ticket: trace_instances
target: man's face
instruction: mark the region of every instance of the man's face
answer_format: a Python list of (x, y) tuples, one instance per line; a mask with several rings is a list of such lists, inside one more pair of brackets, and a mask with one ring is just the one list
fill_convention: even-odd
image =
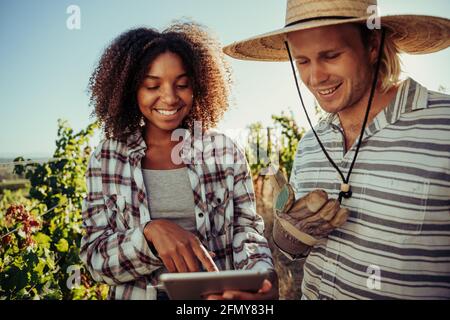
[(372, 63), (374, 56), (373, 51), (364, 47), (359, 28), (353, 25), (345, 24), (344, 25), (330, 26), (288, 33), (288, 41), (297, 67), (303, 82), (315, 96), (321, 106), (326, 112), (333, 113), (340, 112), (346, 108), (359, 105), (363, 97), (369, 92), (372, 81)]

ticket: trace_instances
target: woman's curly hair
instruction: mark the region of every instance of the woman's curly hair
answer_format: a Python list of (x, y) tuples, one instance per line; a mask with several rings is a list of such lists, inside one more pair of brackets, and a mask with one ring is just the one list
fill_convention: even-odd
[(94, 106), (93, 116), (97, 117), (104, 130), (106, 137), (125, 141), (129, 135), (141, 128), (143, 117), (139, 109), (137, 101), (137, 91), (147, 72), (149, 66), (157, 56), (167, 51), (177, 54), (182, 60), (193, 86), (194, 102), (189, 114), (184, 120), (182, 126), (192, 131), (194, 126), (194, 121), (201, 121), (204, 130), (216, 126), (228, 107), (231, 78), (231, 71), (229, 66), (226, 62), (219, 42), (207, 33), (204, 27), (194, 22), (177, 22), (161, 32), (150, 28), (139, 28), (130, 30), (117, 37), (107, 48), (103, 54), (89, 81), (90, 104)]

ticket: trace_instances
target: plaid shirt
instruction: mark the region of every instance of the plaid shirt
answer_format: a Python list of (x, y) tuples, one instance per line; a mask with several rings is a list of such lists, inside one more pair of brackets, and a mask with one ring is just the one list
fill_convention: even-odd
[[(153, 287), (158, 283), (157, 277), (163, 266), (161, 260), (151, 252), (143, 233), (144, 226), (152, 219), (146, 193), (152, 191), (145, 188), (141, 166), (141, 162), (147, 148), (141, 133), (137, 132), (129, 137), (126, 143), (111, 139), (102, 141), (91, 156), (86, 176), (87, 182), (87, 195), (83, 202), (83, 226), (86, 232), (82, 239), (80, 256), (95, 280), (106, 283), (110, 285), (109, 299), (156, 299), (157, 290)], [(181, 159), (187, 166), (194, 197), (197, 235), (206, 248), (216, 254), (214, 261), (220, 270), (239, 269), (274, 269), (271, 253), (266, 240), (263, 236), (264, 222), (255, 209), (255, 199), (251, 176), (243, 152), (227, 137), (216, 132), (209, 132), (201, 139), (192, 140), (186, 130), (179, 150)]]

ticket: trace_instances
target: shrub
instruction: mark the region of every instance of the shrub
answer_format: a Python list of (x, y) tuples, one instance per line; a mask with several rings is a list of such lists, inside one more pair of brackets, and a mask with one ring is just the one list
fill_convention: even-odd
[[(82, 233), (81, 204), (86, 193), (85, 174), (90, 153), (88, 142), (97, 127), (96, 123), (90, 125), (84, 130), (74, 133), (67, 123), (60, 120), (58, 124), (58, 138), (56, 142), (56, 149), (53, 155), (54, 160), (40, 164), (34, 163), (23, 165), (16, 165), (14, 170), (16, 174), (25, 176), (30, 181), (29, 196), (25, 197), (22, 191), (14, 192), (6, 191), (0, 203), (0, 235), (2, 242), (0, 250), (0, 298), (15, 299), (104, 299), (107, 293), (107, 285), (95, 284), (84, 268), (79, 257), (79, 250)], [(20, 157), (14, 161), (24, 160)]]

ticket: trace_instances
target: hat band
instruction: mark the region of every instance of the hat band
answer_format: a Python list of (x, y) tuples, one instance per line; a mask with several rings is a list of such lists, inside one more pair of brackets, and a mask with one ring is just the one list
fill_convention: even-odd
[(307, 22), (316, 20), (333, 19), (340, 19), (338, 20), (351, 19), (352, 19), (357, 17), (349, 16), (324, 16), (320, 17), (317, 17), (305, 19), (298, 20), (291, 23), (285, 25), (285, 27), (289, 27), (297, 24)]

